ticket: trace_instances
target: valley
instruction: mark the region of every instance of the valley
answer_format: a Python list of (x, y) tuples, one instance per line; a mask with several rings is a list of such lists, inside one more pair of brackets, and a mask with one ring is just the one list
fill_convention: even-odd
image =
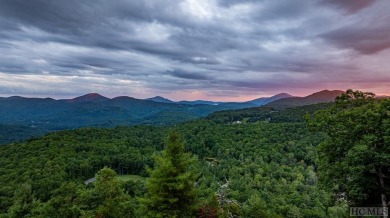
[(167, 99), (163, 100), (159, 97), (148, 99), (137, 99), (125, 96), (110, 99), (95, 93), (93, 93), (71, 99), (67, 99), (57, 100), (49, 98), (32, 98), (16, 97), (0, 98), (0, 127), (8, 130), (0, 132), (0, 144), (8, 143), (14, 141), (22, 140), (54, 131), (61, 130), (74, 129), (84, 127), (100, 127), (105, 128), (109, 127), (135, 125), (173, 125), (198, 118), (205, 117), (213, 112), (257, 107), (277, 102), (285, 98), (292, 100), (284, 104), (284, 108), (315, 103), (328, 102), (332, 101), (337, 95), (338, 91), (334, 92), (322, 91), (309, 96), (312, 100), (299, 100), (302, 98), (293, 98), (287, 94), (280, 94), (267, 98), (261, 98), (246, 102), (230, 102), (184, 101), (174, 102)]

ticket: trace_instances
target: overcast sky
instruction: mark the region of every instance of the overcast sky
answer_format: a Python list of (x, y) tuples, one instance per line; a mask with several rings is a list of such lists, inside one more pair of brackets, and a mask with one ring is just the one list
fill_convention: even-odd
[(378, 94), (390, 94), (390, 0), (176, 0), (36, 0), (0, 0), (0, 95), (47, 96), (58, 98), (73, 97), (92, 92), (96, 92), (109, 97), (124, 95), (143, 98), (159, 95), (173, 99), (246, 100), (286, 92), (295, 95), (305, 95), (323, 89), (345, 89), (350, 88), (376, 92)]

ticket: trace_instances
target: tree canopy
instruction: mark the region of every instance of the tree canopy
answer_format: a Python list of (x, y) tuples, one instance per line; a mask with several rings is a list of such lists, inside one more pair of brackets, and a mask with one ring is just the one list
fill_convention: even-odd
[(319, 175), (323, 185), (324, 184), (336, 194), (335, 197), (339, 200), (345, 198), (353, 206), (387, 206), (389, 203), (390, 191), (389, 187), (390, 181), (390, 99), (374, 99), (375, 94), (359, 91), (348, 90), (336, 99), (336, 104), (329, 109), (317, 111), (314, 116), (308, 119), (308, 123), (311, 130), (323, 132), (327, 134), (328, 138), (321, 143), (318, 148), (319, 162)]
[[(163, 191), (159, 192), (157, 184), (154, 192), (144, 183), (164, 184), (168, 182), (174, 184), (187, 184), (183, 190), (196, 190), (196, 195), (192, 195), (198, 209), (188, 208), (188, 216), (195, 215), (199, 217), (301, 217), (305, 218), (322, 217), (338, 217), (348, 209), (343, 205), (334, 205), (330, 200), (329, 192), (318, 184), (317, 145), (326, 139), (325, 134), (320, 133), (310, 134), (302, 117), (306, 112), (311, 113), (319, 109), (331, 107), (330, 103), (277, 111), (267, 109), (263, 110), (259, 109), (235, 111), (226, 111), (207, 118), (193, 121), (170, 127), (139, 126), (108, 128), (90, 128), (53, 132), (43, 137), (17, 143), (0, 146), (0, 217), (16, 216), (21, 217), (89, 217), (104, 216), (109, 213), (119, 217), (154, 217), (160, 215), (156, 204), (137, 201), (139, 198), (151, 200), (151, 196), (161, 196), (170, 186), (161, 186)], [(191, 160), (189, 153), (196, 154), (198, 161), (182, 165), (176, 161)], [(173, 128), (181, 137), (164, 139)], [(97, 179), (86, 186), (83, 182), (93, 177)], [(189, 166), (180, 168), (183, 176), (178, 176), (176, 166)], [(183, 158), (166, 158), (180, 155), (182, 151)], [(168, 142), (172, 142), (174, 146), (167, 150)], [(167, 176), (153, 178), (154, 173)], [(238, 119), (242, 124), (231, 124)], [(185, 178), (190, 178), (188, 183), (184, 183)], [(151, 170), (145, 170), (145, 166), (150, 166)], [(222, 189), (228, 181), (228, 187)], [(172, 199), (180, 198), (174, 195)], [(162, 172), (169, 172), (169, 176)], [(182, 192), (182, 188), (175, 191)]]

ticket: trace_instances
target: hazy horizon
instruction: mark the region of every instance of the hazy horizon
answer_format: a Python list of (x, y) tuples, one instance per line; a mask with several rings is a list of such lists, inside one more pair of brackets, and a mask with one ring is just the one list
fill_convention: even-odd
[[(159, 95), (147, 97), (145, 98), (138, 98), (133, 96), (123, 95), (112, 95), (108, 96), (100, 93), (84, 93), (86, 94), (82, 94), (74, 96), (69, 96), (65, 97), (63, 96), (59, 97), (53, 96), (46, 96), (26, 95), (8, 95), (0, 94), (0, 97), (6, 98), (11, 97), (15, 97), (36, 98), (51, 98), (56, 100), (60, 100), (73, 99), (79, 97), (85, 96), (86, 95), (97, 94), (104, 97), (112, 99), (112, 98), (121, 97), (130, 97), (138, 99), (143, 99), (148, 100), (146, 99), (157, 97), (161, 97), (175, 102), (184, 101), (192, 101), (201, 100), (219, 102), (230, 102), (228, 101), (211, 100), (205, 99), (173, 99)], [(323, 91), (344, 91), (342, 90), (320, 90), (304, 95), (293, 95), (289, 93), (285, 92), (276, 93), (268, 96), (261, 96), (254, 98), (245, 100), (237, 101), (230, 101), (233, 102), (244, 102), (254, 100), (260, 98), (266, 98), (275, 96), (281, 94), (288, 94), (292, 96), (290, 97), (305, 97), (312, 94)]]
[(385, 0), (284, 0), (278, 1), (226, 0), (187, 0), (171, 1), (161, 0), (125, 1), (72, 1), (5, 0), (0, 3), (0, 48), (2, 52), (0, 59), (0, 96), (11, 96), (71, 98), (90, 93), (98, 93), (106, 97), (127, 96), (141, 99), (159, 96), (174, 100), (246, 101), (261, 97), (267, 97), (280, 93), (288, 93), (295, 96), (305, 96), (321, 90), (339, 90), (354, 89), (373, 92), (379, 95), (390, 95), (390, 61), (390, 15), (390, 2)]

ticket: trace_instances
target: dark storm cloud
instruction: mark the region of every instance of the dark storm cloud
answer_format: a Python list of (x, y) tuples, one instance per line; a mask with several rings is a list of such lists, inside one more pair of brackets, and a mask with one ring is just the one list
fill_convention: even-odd
[(35, 0), (31, 1), (17, 0), (10, 0), (6, 1), (3, 1), (0, 10), (3, 18), (7, 19), (14, 20), (16, 26), (24, 25), (33, 26), (52, 33), (65, 33), (72, 34), (83, 33), (85, 29), (92, 25), (100, 23), (104, 14), (100, 14), (101, 10), (92, 2), (89, 3), (85, 1), (70, 0), (65, 2), (61, 1)]
[(368, 7), (376, 1), (377, 0), (321, 0), (320, 2), (324, 4), (330, 5), (336, 7), (346, 10), (351, 13), (354, 13), (367, 7)]
[(267, 6), (267, 10), (262, 11), (262, 13), (258, 13), (257, 16), (258, 19), (267, 21), (270, 20), (293, 19), (299, 18), (301, 16), (306, 16), (304, 15), (308, 13), (308, 11), (312, 9), (313, 1), (308, 0), (294, 1), (285, 0), (282, 0), (278, 1), (265, 1)]
[(205, 75), (195, 73), (191, 72), (188, 72), (184, 70), (178, 69), (173, 70), (167, 71), (168, 74), (174, 77), (185, 79), (198, 80), (210, 80), (211, 78)]
[[(125, 0), (112, 1), (100, 0), (93, 1), (81, 0), (56, 1), (43, 0), (5, 0), (0, 3), (0, 47), (2, 51), (0, 58), (0, 94), (21, 91), (35, 93), (55, 93), (55, 86), (66, 84), (57, 94), (82, 93), (87, 91), (138, 96), (175, 92), (183, 90), (203, 91), (210, 96), (220, 96), (224, 93), (233, 94), (228, 90), (237, 90), (237, 95), (274, 90), (276, 94), (280, 89), (305, 87), (309, 89), (320, 88), (322, 84), (334, 84), (340, 81), (350, 84), (350, 74), (359, 75), (359, 81), (373, 81), (372, 76), (364, 72), (374, 73), (385, 82), (389, 76), (386, 71), (390, 66), (381, 60), (389, 59), (390, 37), (389, 4), (387, 0), (282, 0), (278, 1), (270, 0), (182, 0), (178, 1), (158, 0), (129, 1)], [(28, 81), (35, 78), (35, 85)]]
[[(349, 48), (353, 49), (363, 54), (373, 54), (390, 48), (390, 17), (388, 13), (390, 9), (390, 5), (388, 2), (380, 1), (377, 8), (372, 8), (372, 10), (363, 12), (358, 16), (355, 15), (351, 16), (351, 21), (345, 22), (347, 24), (321, 35), (326, 39), (340, 47)], [(360, 1), (356, 1), (357, 5)], [(374, 1), (366, 1), (371, 3)]]
[[(390, 48), (390, 39), (389, 41), (390, 33), (390, 29), (375, 28), (367, 27), (367, 31), (362, 32), (361, 29), (356, 28), (352, 27), (345, 27), (347, 28), (338, 29), (334, 31), (329, 32), (323, 35), (325, 38), (339, 46), (354, 49), (359, 52), (363, 54), (373, 54)], [(390, 19), (387, 20), (390, 22)]]

